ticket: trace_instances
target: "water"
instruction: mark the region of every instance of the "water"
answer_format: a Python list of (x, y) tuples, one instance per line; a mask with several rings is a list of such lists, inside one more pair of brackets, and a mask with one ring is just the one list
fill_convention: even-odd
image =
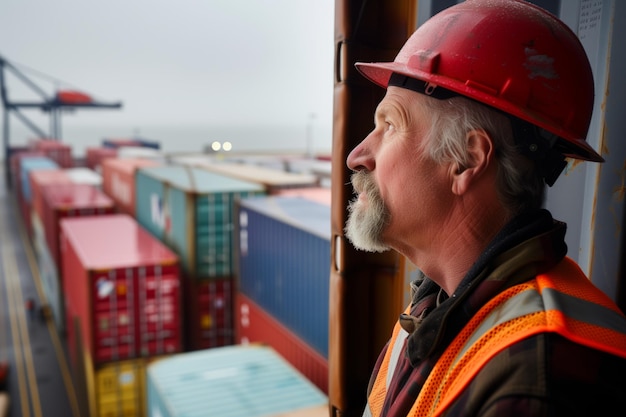
[[(102, 139), (127, 139), (138, 137), (159, 143), (163, 152), (167, 153), (182, 152), (187, 153), (202, 152), (214, 141), (222, 142), (229, 141), (232, 145), (232, 152), (245, 152), (250, 151), (267, 152), (274, 151), (316, 154), (330, 154), (332, 140), (332, 131), (330, 126), (258, 125), (217, 126), (213, 125), (200, 126), (196, 125), (182, 124), (178, 125), (145, 125), (139, 130), (126, 127), (93, 125), (63, 125), (62, 141), (72, 146), (73, 155), (80, 158), (84, 156), (86, 148), (101, 146)], [(10, 141), (11, 146), (25, 146), (29, 139), (33, 139), (37, 136), (17, 121), (11, 124)], [(4, 146), (0, 150), (0, 156), (4, 160)]]

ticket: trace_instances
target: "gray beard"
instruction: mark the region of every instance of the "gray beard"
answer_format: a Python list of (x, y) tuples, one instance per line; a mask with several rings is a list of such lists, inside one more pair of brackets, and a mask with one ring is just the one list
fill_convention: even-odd
[(383, 241), (382, 234), (390, 216), (377, 188), (368, 173), (364, 171), (359, 171), (352, 175), (351, 180), (355, 187), (367, 196), (367, 203), (363, 204), (358, 200), (358, 196), (349, 203), (348, 210), (349, 214), (344, 231), (346, 236), (357, 249), (370, 252), (384, 252), (391, 248)]

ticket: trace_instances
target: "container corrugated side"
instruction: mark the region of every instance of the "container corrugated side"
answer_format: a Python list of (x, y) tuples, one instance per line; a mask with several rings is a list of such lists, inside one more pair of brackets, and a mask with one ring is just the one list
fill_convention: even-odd
[(189, 277), (184, 277), (185, 319), (186, 350), (197, 350), (230, 345), (234, 342), (233, 294), (235, 283), (231, 276), (203, 279), (193, 279)]
[(238, 248), (238, 290), (261, 306), (283, 324), (305, 341), (324, 357), (328, 359), (329, 281), (330, 253), (330, 207), (310, 200), (293, 197), (270, 196), (240, 200), (238, 218), (239, 243)]
[(101, 162), (102, 188), (105, 193), (114, 200), (119, 212), (135, 216), (135, 173), (138, 168), (148, 166), (155, 166), (160, 164), (155, 161), (144, 159), (130, 159), (106, 158)]
[(272, 348), (258, 345), (243, 346), (239, 345), (173, 355), (149, 364), (147, 370), (147, 383), (148, 415), (167, 417), (203, 417), (209, 415), (224, 417), (272, 417), (315, 407), (319, 409), (328, 404), (328, 397), (305, 378)]
[(232, 275), (234, 267), (233, 254), (234, 205), (239, 199), (257, 195), (265, 195), (265, 190), (260, 185), (190, 167), (173, 165), (169, 166), (148, 167), (139, 169), (136, 175), (136, 217), (140, 224), (179, 255), (186, 274), (195, 279), (200, 279)]
[(235, 344), (265, 344), (271, 346), (323, 392), (328, 394), (328, 360), (321, 355), (269, 313), (241, 293), (236, 293), (235, 298)]
[[(181, 287), (179, 263), (176, 255), (142, 228), (132, 217), (122, 214), (113, 215), (67, 218), (61, 220), (61, 237), (63, 281), (67, 327), (76, 320), (80, 321), (82, 342), (95, 364), (173, 353), (182, 351), (181, 306)], [(70, 356), (75, 356), (72, 346), (76, 345), (76, 332), (68, 331), (68, 344)]]
[[(47, 298), (52, 307), (53, 316), (59, 331), (65, 331), (65, 321), (63, 287), (63, 272), (61, 263), (60, 244), (60, 222), (62, 218), (105, 215), (113, 214), (115, 210), (112, 200), (92, 185), (69, 183), (58, 183), (46, 185), (42, 187), (43, 232), (45, 241), (45, 247), (40, 247), (42, 266), (47, 267), (42, 273), (42, 279), (45, 283), (44, 288), (48, 289)], [(53, 265), (48, 265), (50, 260)]]

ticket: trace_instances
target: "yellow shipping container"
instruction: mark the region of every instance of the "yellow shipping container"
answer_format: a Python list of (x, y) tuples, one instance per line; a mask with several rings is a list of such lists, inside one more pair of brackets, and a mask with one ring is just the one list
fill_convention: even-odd
[(96, 393), (95, 398), (97, 413), (97, 417), (129, 417), (144, 416), (146, 407), (145, 388), (146, 359), (140, 359), (128, 360), (101, 365), (95, 372), (96, 386)]

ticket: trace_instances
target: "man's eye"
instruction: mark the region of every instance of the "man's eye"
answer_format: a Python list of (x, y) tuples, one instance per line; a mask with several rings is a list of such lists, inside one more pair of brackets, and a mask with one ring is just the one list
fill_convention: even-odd
[(394, 129), (394, 125), (389, 122), (385, 122), (385, 129), (386, 131), (390, 131)]

